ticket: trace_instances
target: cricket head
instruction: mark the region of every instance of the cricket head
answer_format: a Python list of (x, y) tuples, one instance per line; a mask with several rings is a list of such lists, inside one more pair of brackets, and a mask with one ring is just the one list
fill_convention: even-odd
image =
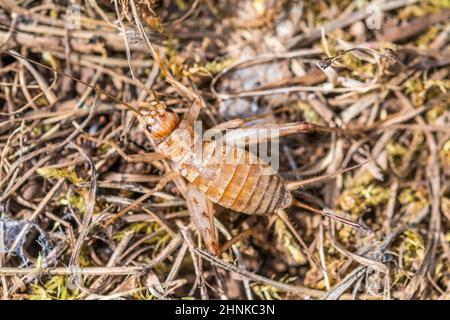
[(177, 127), (179, 123), (179, 119), (177, 114), (170, 108), (163, 103), (158, 101), (153, 101), (149, 103), (145, 103), (141, 105), (143, 118), (145, 122), (145, 127), (147, 131), (151, 134), (153, 138), (158, 139), (163, 139), (172, 133)]

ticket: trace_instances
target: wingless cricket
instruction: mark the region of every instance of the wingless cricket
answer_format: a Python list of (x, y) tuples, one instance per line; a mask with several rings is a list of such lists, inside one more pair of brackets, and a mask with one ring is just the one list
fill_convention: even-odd
[[(247, 142), (266, 140), (291, 134), (308, 132), (312, 130), (324, 132), (334, 132), (343, 133), (343, 129), (331, 128), (303, 122), (249, 126), (233, 130), (229, 130), (222, 140), (201, 139), (199, 150), (195, 148), (194, 122), (198, 117), (201, 109), (204, 105), (203, 99), (173, 78), (150, 43), (148, 42), (150, 51), (166, 77), (167, 81), (192, 102), (192, 106), (184, 119), (179, 119), (177, 114), (154, 96), (154, 100), (143, 104), (136, 108), (81, 80), (55, 70), (38, 62), (22, 56), (13, 51), (0, 51), (20, 59), (24, 59), (64, 76), (68, 76), (121, 103), (136, 114), (144, 128), (156, 142), (158, 154), (171, 161), (174, 174), (164, 178), (162, 183), (150, 192), (141, 197), (110, 220), (109, 224), (139, 204), (177, 175), (184, 177), (189, 182), (187, 202), (190, 214), (209, 252), (219, 256), (221, 252), (214, 224), (214, 211), (202, 209), (215, 203), (235, 211), (252, 215), (268, 215), (277, 214), (305, 248), (305, 246), (283, 209), (295, 205), (326, 216), (355, 227), (365, 228), (359, 224), (338, 216), (311, 207), (300, 202), (292, 196), (291, 191), (303, 185), (333, 176), (355, 168), (362, 164), (320, 177), (303, 181), (287, 181), (270, 168), (270, 165), (240, 146), (224, 142), (237, 137), (245, 138)], [(230, 121), (229, 123), (219, 124), (216, 129), (221, 131), (242, 126), (246, 121)], [(196, 150), (201, 152), (202, 157), (198, 157)], [(261, 130), (269, 134), (261, 135)]]

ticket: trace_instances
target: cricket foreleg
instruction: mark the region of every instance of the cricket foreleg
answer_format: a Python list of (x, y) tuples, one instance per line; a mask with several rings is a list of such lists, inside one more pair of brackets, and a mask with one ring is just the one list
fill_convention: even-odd
[(108, 143), (122, 158), (128, 162), (145, 162), (149, 163), (155, 161), (161, 160), (165, 158), (161, 153), (156, 152), (144, 153), (127, 155), (116, 143), (109, 141)]
[(155, 193), (163, 189), (165, 185), (179, 175), (178, 172), (173, 171), (165, 175), (157, 184), (152, 190), (138, 198), (132, 203), (124, 209), (119, 212), (109, 219), (104, 225), (105, 227), (113, 223), (127, 212), (135, 208), (144, 201)]
[(197, 119), (199, 115), (201, 109), (205, 107), (205, 103), (203, 99), (202, 98), (198, 96), (193, 101), (191, 106), (186, 115), (184, 119), (186, 121), (190, 124), (193, 125), (194, 123)]
[(123, 157), (127, 162), (147, 162), (149, 163), (155, 161), (162, 160), (165, 158), (162, 154), (154, 152), (155, 153), (145, 153), (128, 155), (124, 154)]
[(125, 160), (128, 162), (151, 162), (161, 160), (165, 158), (161, 153), (155, 152), (143, 153), (137, 154), (133, 154), (129, 155), (124, 152), (122, 148), (118, 146), (115, 142), (107, 140), (99, 139), (91, 136), (85, 135), (85, 138), (91, 141), (93, 141), (98, 145), (104, 145), (104, 144), (108, 145), (115, 151)]

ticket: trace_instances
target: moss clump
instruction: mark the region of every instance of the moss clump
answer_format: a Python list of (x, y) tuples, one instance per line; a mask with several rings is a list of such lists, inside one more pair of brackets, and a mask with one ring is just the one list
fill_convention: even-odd
[(123, 238), (126, 233), (131, 232), (138, 234), (139, 233), (147, 235), (150, 235), (162, 229), (160, 225), (156, 222), (136, 222), (138, 223), (133, 223), (128, 226), (115, 234), (114, 239), (119, 240)]
[(403, 241), (401, 245), (404, 248), (402, 257), (403, 267), (409, 269), (417, 270), (420, 264), (423, 260), (425, 251), (425, 246), (424, 241), (421, 235), (417, 231), (413, 230), (406, 230), (403, 235)]
[(359, 185), (343, 191), (339, 198), (339, 204), (342, 209), (350, 212), (354, 215), (359, 215), (367, 210), (367, 209), (386, 203), (390, 195), (390, 191), (386, 188), (378, 185), (374, 183), (365, 186)]
[(307, 122), (315, 124), (323, 124), (320, 117), (311, 106), (310, 104), (305, 101), (299, 101), (295, 104), (295, 108), (301, 112), (303, 119)]
[(427, 190), (423, 188), (419, 188), (415, 189), (411, 188), (406, 188), (399, 193), (398, 199), (401, 204), (406, 207), (407, 213), (415, 215), (421, 212), (429, 203)]
[(79, 289), (68, 289), (67, 277), (59, 275), (52, 277), (47, 281), (42, 284), (33, 284), (31, 288), (32, 293), (27, 297), (31, 300), (76, 300), (81, 297), (81, 293)]
[[(436, 98), (442, 95), (447, 93), (447, 91), (450, 87), (450, 80), (433, 80), (429, 79), (425, 80), (416, 78), (414, 78), (407, 81), (405, 85), (406, 93), (410, 94), (412, 104), (417, 108), (422, 107), (425, 103), (427, 101), (431, 99)], [(446, 108), (445, 102), (443, 108)]]
[(83, 179), (78, 176), (74, 168), (72, 167), (58, 168), (54, 168), (45, 167), (37, 169), (37, 173), (41, 176), (48, 179), (53, 178), (59, 179), (64, 178), (68, 179), (71, 182), (76, 185), (82, 184), (83, 180)]

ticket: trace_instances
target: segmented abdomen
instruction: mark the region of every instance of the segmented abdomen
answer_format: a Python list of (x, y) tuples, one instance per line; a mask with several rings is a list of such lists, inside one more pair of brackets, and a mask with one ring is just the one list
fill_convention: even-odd
[(286, 189), (284, 179), (279, 176), (265, 163), (252, 154), (240, 148), (222, 146), (214, 142), (205, 141), (202, 146), (202, 158), (187, 157), (180, 162), (178, 167), (181, 174), (212, 201), (232, 210), (249, 214), (257, 214), (261, 215), (271, 213), (276, 209), (290, 206), (292, 200), (290, 191)]

